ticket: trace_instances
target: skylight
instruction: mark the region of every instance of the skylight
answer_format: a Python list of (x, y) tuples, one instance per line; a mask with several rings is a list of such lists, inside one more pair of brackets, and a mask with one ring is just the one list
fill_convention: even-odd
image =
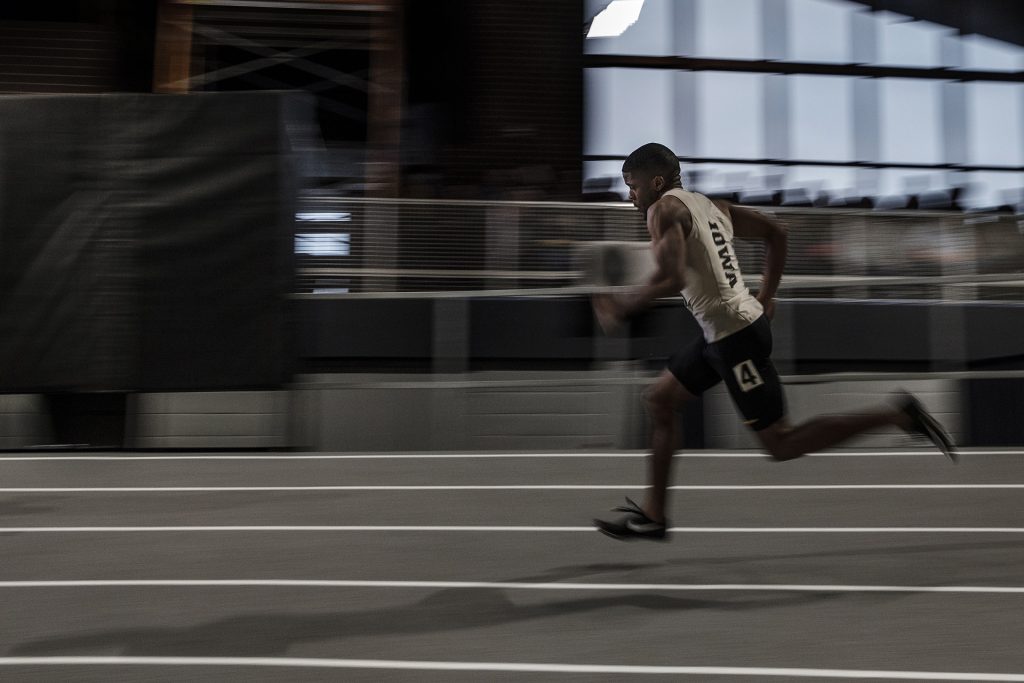
[(594, 17), (586, 38), (613, 37), (620, 35), (637, 21), (645, 0), (613, 0), (608, 6)]

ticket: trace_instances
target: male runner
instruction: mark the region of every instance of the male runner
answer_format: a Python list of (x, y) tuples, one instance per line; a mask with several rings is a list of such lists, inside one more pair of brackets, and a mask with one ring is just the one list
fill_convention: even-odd
[[(632, 152), (621, 167), (633, 204), (645, 217), (657, 268), (647, 283), (626, 293), (594, 295), (593, 304), (598, 321), (607, 332), (616, 328), (624, 319), (648, 307), (655, 299), (679, 293), (703, 330), (703, 338), (674, 354), (646, 397), (653, 428), (647, 495), (642, 507), (630, 500), (616, 511), (628, 513), (618, 521), (594, 520), (599, 531), (618, 539), (666, 539), (666, 492), (677, 437), (675, 411), (724, 379), (739, 412), (773, 458), (782, 462), (830, 447), (870, 429), (891, 425), (931, 440), (945, 454), (955, 462), (954, 445), (942, 427), (910, 394), (900, 394), (897, 407), (881, 407), (857, 415), (817, 417), (795, 426), (788, 423), (781, 383), (771, 360), (772, 336), (769, 322), (774, 312), (774, 297), (782, 275), (787, 249), (787, 229), (763, 214), (682, 189), (678, 157), (665, 146), (652, 142)], [(746, 288), (732, 243), (734, 237), (764, 240), (767, 249), (762, 284), (755, 298)]]

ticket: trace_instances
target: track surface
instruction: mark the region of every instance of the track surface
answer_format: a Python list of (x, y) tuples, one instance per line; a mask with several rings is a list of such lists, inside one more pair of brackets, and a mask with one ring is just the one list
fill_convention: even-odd
[(590, 521), (627, 495), (642, 496), (644, 461), (637, 453), (350, 457), (327, 454), (0, 454), (0, 592), (5, 608), (0, 619), (0, 680), (264, 681), (635, 681), (678, 677), (693, 681), (874, 680), (1024, 680), (1024, 451), (970, 451), (954, 466), (935, 453), (848, 451), (778, 465), (754, 454), (688, 453), (676, 460), (670, 543), (619, 543), (590, 530)]

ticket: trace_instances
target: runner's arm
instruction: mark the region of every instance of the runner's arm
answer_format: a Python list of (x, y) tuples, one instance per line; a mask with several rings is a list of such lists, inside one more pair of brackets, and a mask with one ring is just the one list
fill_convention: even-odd
[(761, 285), (756, 299), (767, 309), (777, 291), (784, 269), (787, 253), (787, 228), (773, 218), (759, 212), (742, 207), (716, 202), (720, 209), (731, 217), (735, 236), (744, 239), (760, 239), (765, 242), (766, 250), (764, 271)]
[(689, 221), (689, 211), (658, 204), (653, 207), (650, 222), (655, 269), (647, 282), (629, 292), (618, 295), (615, 299), (620, 317), (629, 317), (645, 309), (655, 300), (664, 297), (678, 294), (685, 284), (685, 241), (683, 223)]

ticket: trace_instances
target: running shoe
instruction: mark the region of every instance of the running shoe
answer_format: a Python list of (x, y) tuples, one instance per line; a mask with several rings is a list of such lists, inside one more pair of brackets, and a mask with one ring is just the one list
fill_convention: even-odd
[(911, 421), (911, 426), (907, 431), (912, 434), (922, 436), (931, 441), (947, 457), (953, 462), (957, 462), (958, 456), (955, 445), (949, 435), (942, 426), (921, 404), (914, 396), (907, 392), (901, 392), (899, 399), (899, 410), (909, 417)]
[(612, 508), (613, 511), (628, 513), (618, 521), (607, 521), (595, 519), (594, 524), (601, 533), (618, 540), (632, 540), (643, 539), (664, 541), (668, 540), (667, 531), (667, 522), (657, 522), (647, 517), (642, 508), (627, 496), (625, 505)]

